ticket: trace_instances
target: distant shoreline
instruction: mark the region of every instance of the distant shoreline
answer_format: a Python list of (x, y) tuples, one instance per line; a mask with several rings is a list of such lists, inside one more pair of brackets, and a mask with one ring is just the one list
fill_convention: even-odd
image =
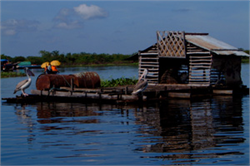
[(138, 62), (125, 62), (127, 63), (121, 62), (122, 63), (117, 62), (119, 63), (105, 63), (95, 64), (97, 63), (89, 64), (62, 64), (61, 67), (86, 67), (84, 66), (88, 67), (92, 67), (105, 66), (103, 67), (108, 66), (137, 66), (138, 64)]
[[(64, 68), (71, 67), (97, 67), (114, 66), (138, 66), (138, 62), (132, 62), (128, 63), (114, 63), (98, 64), (74, 64), (68, 65), (62, 64), (61, 67), (66, 67)], [(14, 71), (10, 72), (5, 72), (1, 71), (1, 78), (16, 77), (22, 77), (27, 75), (24, 73), (18, 73)], [(249, 63), (249, 59), (244, 58), (243, 60), (242, 58), (242, 64), (244, 64)]]
[[(132, 62), (134, 63), (114, 63), (98, 64), (74, 64), (68, 65), (62, 64), (61, 67), (66, 67), (64, 68), (71, 67), (99, 67), (104, 66), (102, 67), (109, 66), (136, 66), (138, 65), (137, 61), (136, 63)], [(24, 73), (22, 73), (14, 71), (5, 72), (1, 71), (1, 78), (17, 77), (23, 77), (27, 75)]]

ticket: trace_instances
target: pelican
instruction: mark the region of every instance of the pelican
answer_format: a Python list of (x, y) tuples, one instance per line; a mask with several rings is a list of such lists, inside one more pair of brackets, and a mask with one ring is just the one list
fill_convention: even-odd
[(14, 91), (14, 95), (17, 91), (21, 90), (23, 95), (26, 96), (28, 96), (28, 94), (23, 91), (28, 88), (31, 84), (32, 81), (30, 76), (35, 76), (33, 72), (31, 71), (26, 67), (25, 66), (25, 70), (24, 68), (26, 74), (28, 78), (28, 79), (22, 81), (18, 83), (15, 90)]
[(148, 70), (146, 69), (144, 69), (144, 71), (140, 78), (139, 79), (133, 90), (132, 94), (135, 95), (141, 93), (147, 88), (148, 84), (147, 80), (146, 79), (147, 73), (148, 75)]

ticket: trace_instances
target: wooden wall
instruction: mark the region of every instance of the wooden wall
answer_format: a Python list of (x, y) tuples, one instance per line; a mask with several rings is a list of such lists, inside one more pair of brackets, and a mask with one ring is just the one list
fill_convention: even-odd
[(222, 73), (224, 75), (225, 79), (225, 84), (229, 86), (238, 86), (242, 84), (241, 75), (241, 57), (235, 56), (214, 56), (213, 59), (212, 68), (216, 69), (217, 71)]
[[(219, 84), (223, 82), (223, 85), (235, 86), (236, 85), (241, 85), (241, 57), (235, 56), (225, 55), (221, 56), (214, 54), (209, 50), (207, 50), (185, 40), (185, 33), (183, 32), (165, 31), (161, 32), (157, 31), (157, 43), (146, 49), (138, 53), (139, 57), (139, 69), (138, 73), (139, 78), (145, 68), (148, 69), (149, 73), (147, 77), (150, 83), (154, 84), (163, 83), (175, 84), (179, 83), (188, 84), (204, 84), (208, 85)], [(185, 72), (188, 76), (188, 80), (184, 81), (185, 76)], [(207, 34), (200, 34), (203, 35), (209, 35)]]

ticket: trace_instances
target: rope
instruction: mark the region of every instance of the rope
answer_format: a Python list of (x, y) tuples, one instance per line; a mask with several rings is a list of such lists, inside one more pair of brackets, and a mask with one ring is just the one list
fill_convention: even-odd
[(70, 88), (71, 86), (63, 75), (61, 75), (65, 81), (69, 86)]

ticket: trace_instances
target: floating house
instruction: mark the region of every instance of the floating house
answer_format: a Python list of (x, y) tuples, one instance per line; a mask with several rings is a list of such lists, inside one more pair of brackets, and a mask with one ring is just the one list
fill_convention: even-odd
[(100, 83), (100, 79), (97, 73), (93, 74), (89, 73), (73, 75), (41, 75), (37, 78), (36, 85), (37, 89), (30, 92), (33, 94), (27, 97), (22, 96), (14, 98), (3, 98), (9, 102), (53, 101), (82, 102), (101, 102), (122, 103), (144, 101), (153, 101), (163, 100), (171, 98), (187, 98), (185, 99), (205, 97), (216, 95), (240, 95), (249, 94), (249, 90), (246, 86), (242, 85), (241, 74), (241, 57), (250, 55), (228, 44), (211, 37), (208, 33), (190, 33), (175, 31), (157, 31), (157, 41), (156, 43), (128, 59), (139, 58), (139, 64), (138, 72), (140, 78), (146, 68), (148, 71), (146, 78), (149, 85), (145, 91), (143, 91), (143, 96), (139, 95), (132, 95), (134, 85), (126, 86), (122, 87), (104, 88), (99, 87)]
[(173, 85), (203, 86), (221, 86), (238, 87), (242, 85), (241, 74), (241, 57), (244, 56), (248, 57), (250, 55), (228, 44), (211, 37), (208, 33), (191, 33), (176, 31), (157, 31), (157, 42), (144, 50), (138, 52), (137, 56), (139, 60), (139, 76), (142, 74), (144, 69), (148, 69), (148, 74), (147, 79), (150, 85), (164, 84)]

